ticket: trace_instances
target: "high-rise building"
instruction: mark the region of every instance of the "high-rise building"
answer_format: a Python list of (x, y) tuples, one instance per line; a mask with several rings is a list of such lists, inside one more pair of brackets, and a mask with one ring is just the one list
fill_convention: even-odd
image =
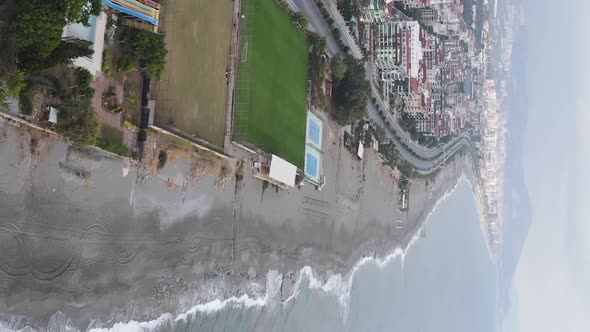
[(416, 21), (402, 21), (400, 22), (387, 22), (375, 24), (374, 49), (375, 62), (378, 68), (382, 68), (391, 67), (391, 65), (399, 66), (402, 72), (407, 75), (413, 77), (418, 77), (419, 65), (423, 55), (420, 37), (420, 24)]

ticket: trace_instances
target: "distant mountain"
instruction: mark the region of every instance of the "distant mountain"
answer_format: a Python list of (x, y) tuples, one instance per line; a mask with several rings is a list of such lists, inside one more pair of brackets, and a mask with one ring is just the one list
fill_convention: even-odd
[[(500, 266), (500, 288), (503, 299), (509, 302), (508, 293), (532, 222), (529, 196), (524, 180), (523, 152), (526, 127), (528, 116), (528, 107), (526, 79), (527, 45), (527, 33), (526, 28), (522, 27), (515, 34), (514, 47), (512, 57), (512, 68), (511, 79), (508, 83), (508, 95), (506, 99), (507, 119), (507, 141), (504, 188), (504, 213), (503, 236), (504, 241), (499, 262)], [(506, 303), (505, 310), (509, 307), (510, 303)]]

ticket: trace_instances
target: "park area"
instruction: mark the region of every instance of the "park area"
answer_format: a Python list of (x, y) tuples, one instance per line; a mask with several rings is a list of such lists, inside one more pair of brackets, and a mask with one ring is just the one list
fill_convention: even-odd
[(152, 90), (152, 97), (156, 99), (155, 125), (165, 128), (173, 128), (180, 131), (187, 136), (197, 137), (219, 147), (223, 147), (224, 141), (227, 98), (226, 70), (230, 60), (229, 56), (232, 25), (233, 2), (229, 0), (218, 1), (204, 0), (167, 0), (162, 2), (161, 29), (165, 33), (168, 52), (166, 68)]
[(308, 45), (304, 32), (292, 20), (287, 10), (278, 1), (260, 0), (243, 0), (240, 25), (240, 52), (236, 86), (233, 131), (234, 139), (252, 144), (266, 152), (276, 154), (303, 169), (304, 163), (306, 124), (306, 113)]

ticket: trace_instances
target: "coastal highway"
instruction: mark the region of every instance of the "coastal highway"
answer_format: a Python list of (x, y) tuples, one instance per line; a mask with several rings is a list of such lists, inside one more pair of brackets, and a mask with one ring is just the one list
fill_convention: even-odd
[(309, 29), (316, 32), (320, 35), (327, 39), (327, 43), (326, 52), (331, 56), (338, 54), (340, 52), (337, 43), (332, 34), (328, 25), (324, 22), (318, 7), (316, 5), (313, 0), (289, 0), (289, 3), (295, 11), (301, 11), (305, 15), (308, 20), (309, 25)]
[[(409, 134), (400, 127), (396, 118), (389, 112), (384, 112), (386, 118), (391, 126), (387, 126), (374, 105), (369, 101), (368, 106), (368, 116), (385, 129), (388, 138), (392, 138), (397, 144), (397, 148), (401, 156), (411, 164), (419, 173), (428, 174), (433, 172), (458, 150), (464, 146), (469, 145), (470, 141), (467, 134), (462, 134), (456, 137), (449, 142), (436, 148), (427, 148), (412, 141)], [(314, 1), (306, 0), (291, 0), (291, 3), (307, 17), (310, 27), (328, 40), (326, 51), (330, 57), (340, 53), (338, 44), (334, 38), (328, 25), (323, 19), (319, 10)], [(344, 20), (333, 2), (329, 0), (321, 0), (335, 22), (336, 26), (340, 29), (342, 41), (350, 47), (350, 54), (359, 59), (363, 57), (362, 53), (354, 40), (350, 35)], [(372, 95), (376, 100), (380, 109), (385, 110), (389, 109), (380, 96), (378, 89), (373, 83), (372, 75), (373, 71), (372, 65), (369, 61), (366, 65), (367, 78), (371, 83)], [(403, 141), (408, 145), (409, 149), (402, 145)], [(395, 136), (400, 137), (398, 141)]]

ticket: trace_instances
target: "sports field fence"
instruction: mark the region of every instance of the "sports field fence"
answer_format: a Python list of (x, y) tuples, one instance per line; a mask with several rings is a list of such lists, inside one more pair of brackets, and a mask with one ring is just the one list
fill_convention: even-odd
[(253, 54), (252, 44), (253, 45), (254, 29), (253, 25), (255, 14), (255, 0), (242, 0), (241, 3), (239, 37), (239, 59), (234, 98), (234, 104), (232, 138), (238, 141), (242, 141), (246, 140), (248, 132), (248, 114), (250, 106), (251, 90), (251, 61)]

